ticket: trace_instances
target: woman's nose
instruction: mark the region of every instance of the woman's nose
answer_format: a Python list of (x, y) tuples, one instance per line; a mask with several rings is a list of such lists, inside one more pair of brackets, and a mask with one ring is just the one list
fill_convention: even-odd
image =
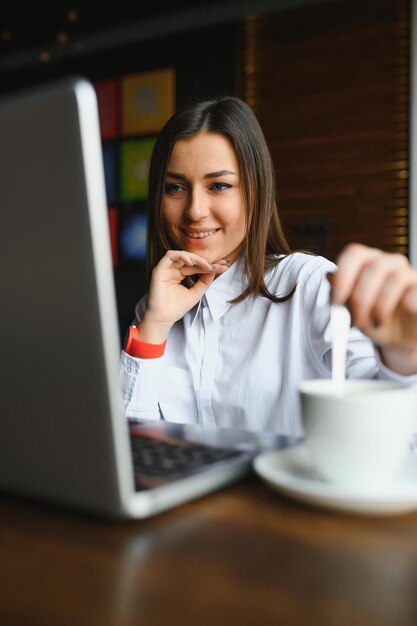
[(189, 202), (185, 209), (185, 213), (188, 218), (193, 221), (198, 221), (198, 220), (208, 216), (210, 211), (208, 199), (204, 193), (204, 192), (197, 190), (193, 190), (189, 198)]

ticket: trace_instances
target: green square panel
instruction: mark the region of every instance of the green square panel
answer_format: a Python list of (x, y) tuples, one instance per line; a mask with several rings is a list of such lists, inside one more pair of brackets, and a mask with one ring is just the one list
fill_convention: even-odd
[(149, 164), (156, 137), (148, 138), (121, 141), (119, 145), (120, 155), (120, 201), (125, 202), (147, 199), (148, 190)]

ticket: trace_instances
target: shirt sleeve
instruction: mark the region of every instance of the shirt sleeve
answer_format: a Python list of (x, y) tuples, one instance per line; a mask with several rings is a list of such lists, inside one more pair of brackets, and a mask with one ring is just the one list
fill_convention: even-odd
[[(326, 377), (331, 377), (331, 343), (330, 320), (330, 292), (326, 274), (335, 269), (335, 265), (323, 259), (322, 263), (315, 266), (306, 276), (302, 286), (303, 300), (302, 309), (305, 315), (304, 319), (307, 330), (307, 344), (319, 375)], [(392, 371), (381, 361), (377, 347), (365, 334), (354, 327), (350, 330), (347, 353), (346, 374), (348, 378), (373, 378), (397, 381), (408, 384), (417, 384), (417, 375), (409, 376), (404, 376)]]
[[(330, 378), (331, 374), (331, 356), (332, 341), (330, 329), (330, 286), (326, 276), (328, 272), (335, 270), (336, 266), (325, 259), (319, 257), (306, 266), (297, 288), (299, 288), (300, 305), (303, 315), (303, 325), (305, 329), (306, 349), (309, 353), (309, 359), (313, 364), (318, 377)], [(348, 378), (372, 378), (376, 376), (378, 371), (373, 344), (367, 337), (356, 328), (352, 328), (349, 335), (347, 355), (346, 372)]]
[[(120, 361), (120, 382), (122, 394), (122, 407), (125, 414), (128, 418), (155, 420), (160, 420), (161, 416), (159, 408), (159, 400), (162, 375), (164, 367), (164, 356), (157, 358), (151, 358), (147, 359), (134, 357), (122, 350)], [(139, 323), (146, 307), (147, 295), (140, 300), (135, 309), (135, 324)]]
[(158, 404), (159, 399), (164, 357), (148, 359), (144, 359), (133, 357), (122, 351), (120, 362), (120, 381), (122, 393), (123, 409), (126, 416), (137, 419), (159, 420), (161, 417)]

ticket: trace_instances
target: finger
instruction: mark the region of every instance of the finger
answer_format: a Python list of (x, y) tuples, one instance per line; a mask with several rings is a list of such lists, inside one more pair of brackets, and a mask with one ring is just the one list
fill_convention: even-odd
[[(173, 260), (171, 264), (170, 269), (172, 268), (176, 269), (180, 269), (186, 265), (188, 266), (190, 265), (189, 263), (185, 263), (182, 259), (176, 259), (178, 260)], [(194, 267), (194, 264), (192, 264), (192, 267)]]
[(164, 269), (169, 269), (175, 264), (179, 265), (182, 264), (191, 266), (195, 264), (190, 254), (184, 251), (168, 250), (165, 255), (161, 259), (158, 264), (158, 266)]
[(229, 268), (229, 265), (227, 264), (223, 264), (218, 262), (212, 265), (216, 273), (222, 273), (226, 272)]
[(407, 268), (402, 271), (398, 270), (390, 273), (383, 283), (370, 313), (370, 316), (376, 326), (387, 324), (395, 313), (398, 307), (402, 307), (407, 310), (406, 300), (407, 296), (412, 299), (412, 291), (416, 284), (414, 273), (411, 268)]
[[(181, 259), (181, 251), (175, 251), (169, 250), (160, 260), (154, 269), (158, 268), (159, 269), (168, 269), (172, 268), (173, 264), (178, 263)], [(183, 262), (184, 264), (184, 259)]]
[(196, 254), (185, 251), (169, 250), (164, 257), (160, 260), (161, 267), (168, 268), (174, 263), (181, 261), (186, 265), (191, 266), (198, 266), (203, 269), (209, 270), (213, 269), (212, 264), (203, 257)]
[(210, 276), (211, 278), (212, 275), (213, 281), (215, 277), (224, 273), (227, 271), (229, 266), (227, 265), (219, 264), (217, 263), (213, 265), (214, 271), (212, 272), (208, 272), (200, 273), (200, 276), (203, 281), (204, 282), (208, 284), (212, 282)]
[(210, 271), (215, 271), (219, 266), (224, 264), (221, 262), (216, 262), (212, 263), (203, 257), (190, 253), (190, 257), (194, 263), (194, 265), (198, 268), (204, 269)]
[(228, 268), (224, 268), (224, 266), (220, 266), (215, 268), (211, 268), (210, 270), (200, 268), (197, 266), (188, 267), (190, 266), (182, 266), (177, 270), (181, 275), (182, 277), (196, 275), (208, 275), (213, 274), (214, 277), (217, 273), (222, 273)]
[(181, 281), (185, 277), (196, 275), (213, 275), (213, 277), (221, 274), (228, 270), (228, 266), (223, 265), (219, 264), (213, 264), (209, 270), (195, 266), (187, 266), (183, 265), (177, 268), (173, 268), (179, 272), (178, 280)]
[(195, 268), (198, 264), (197, 262), (185, 256), (180, 255), (177, 260), (172, 260), (172, 262), (171, 267), (175, 269), (179, 269), (185, 266), (193, 268)]
[(208, 274), (200, 275), (199, 278), (189, 290), (189, 291), (194, 293), (198, 301), (202, 298), (205, 293), (214, 280), (216, 274), (212, 273), (213, 274)]
[[(408, 283), (408, 271), (406, 259), (401, 255), (382, 253), (364, 264), (362, 269), (357, 277), (347, 301), (356, 325), (360, 328), (379, 320), (374, 320), (375, 308), (383, 310), (386, 304), (389, 312), (389, 305), (395, 308), (402, 291)], [(381, 291), (385, 292), (381, 298)]]
[(231, 264), (231, 261), (228, 259), (221, 259), (219, 260), (214, 263), (220, 264), (224, 264), (228, 266), (232, 265)]
[(408, 289), (403, 298), (402, 304), (406, 312), (413, 315), (417, 315), (417, 285), (413, 285)]
[(336, 260), (338, 270), (329, 277), (332, 288), (332, 302), (339, 304), (344, 304), (350, 295), (359, 275), (363, 269), (365, 264), (383, 254), (381, 251), (358, 244), (349, 244), (342, 252)]
[[(178, 260), (184, 262), (182, 263), (189, 266), (193, 266), (198, 265), (199, 260), (198, 257), (194, 259), (194, 255), (191, 254), (186, 251), (179, 251), (178, 254)], [(201, 260), (203, 261), (203, 265), (207, 264), (206, 260), (201, 257), (200, 261)]]

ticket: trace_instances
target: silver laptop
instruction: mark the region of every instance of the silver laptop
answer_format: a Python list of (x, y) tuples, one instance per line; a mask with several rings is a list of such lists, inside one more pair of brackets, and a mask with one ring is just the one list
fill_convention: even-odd
[[(2, 362), (0, 384), (0, 490), (117, 518), (146, 517), (235, 481), (249, 471), (253, 457), (261, 449), (289, 444), (285, 438), (177, 425), (168, 422), (130, 424), (121, 412), (119, 381), (120, 338), (113, 275), (97, 105), (94, 88), (86, 79), (74, 77), (1, 98), (0, 107), (0, 285), (2, 292), (0, 312), (0, 346)], [(172, 446), (179, 450), (183, 465), (172, 469)], [(140, 467), (133, 469), (134, 456)]]

